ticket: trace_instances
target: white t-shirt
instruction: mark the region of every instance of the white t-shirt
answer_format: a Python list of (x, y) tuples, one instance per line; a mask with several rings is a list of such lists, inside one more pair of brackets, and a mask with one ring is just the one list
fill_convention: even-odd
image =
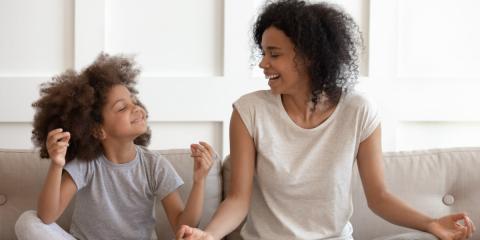
[(331, 116), (320, 125), (312, 129), (304, 129), (295, 124), (284, 109), (280, 95), (274, 95), (267, 89), (242, 96), (234, 105), (254, 142), (257, 154), (251, 205), (246, 222), (241, 232), (243, 238), (247, 240), (254, 239), (271, 240), (286, 239), (352, 239), (352, 227), (349, 221), (353, 211), (351, 181), (353, 168), (359, 145), (365, 139), (378, 127), (380, 122), (377, 110), (364, 96), (354, 91), (344, 93)]

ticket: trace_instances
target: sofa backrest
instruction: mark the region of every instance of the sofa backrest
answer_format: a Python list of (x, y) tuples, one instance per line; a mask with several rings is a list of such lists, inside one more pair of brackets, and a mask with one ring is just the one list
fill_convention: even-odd
[[(480, 224), (480, 187), (480, 148), (451, 148), (447, 149), (439, 149), (384, 153), (385, 179), (388, 190), (416, 209), (432, 217), (438, 217), (457, 212), (467, 212), (477, 226)], [(355, 164), (352, 183), (354, 214), (351, 220), (354, 230), (353, 238), (362, 240), (412, 231), (408, 229), (391, 224), (377, 216), (368, 208), (359, 176), (357, 167)], [(223, 171), (225, 194), (229, 191), (229, 180), (231, 173), (230, 159), (227, 157), (224, 162)], [(228, 236), (228, 240), (241, 240), (239, 233), (240, 227)], [(480, 239), (480, 231), (476, 231), (472, 239)]]
[[(384, 153), (385, 177), (388, 190), (414, 208), (432, 217), (440, 217), (444, 215), (459, 212), (466, 212), (478, 226), (480, 222), (480, 172), (480, 148), (451, 148), (447, 149), (437, 149)], [(373, 214), (368, 208), (357, 170), (355, 170), (355, 175), (353, 179), (353, 195), (354, 213), (352, 219), (355, 239), (371, 239), (389, 234), (412, 231), (389, 223)], [(478, 230), (471, 239), (480, 239)]]
[[(40, 159), (37, 151), (0, 149), (0, 239), (4, 240), (16, 239), (14, 231), (14, 225), (20, 214), (27, 210), (36, 209), (37, 199), (40, 191), (50, 163), (49, 159)], [(209, 221), (214, 212), (217, 208), (222, 197), (221, 162), (217, 156), (216, 160), (212, 168), (207, 177), (203, 215), (200, 222), (200, 227), (204, 227)], [(193, 164), (189, 149), (177, 149), (175, 150), (162, 150), (158, 151), (170, 161), (185, 183), (179, 190), (181, 196), (185, 203), (192, 186)], [(172, 239), (174, 235), (164, 212), (161, 201), (157, 201), (155, 205), (157, 222), (156, 231), (158, 239)], [(65, 229), (68, 229), (71, 221), (72, 207), (73, 201), (57, 222), (61, 226)]]
[[(215, 161), (206, 179), (204, 198), (204, 202), (203, 213), (199, 225), (200, 228), (204, 228), (209, 222), (219, 205), (222, 199), (222, 184), (221, 159), (216, 155)], [(182, 199), (185, 204), (191, 190), (193, 181), (193, 160), (190, 156), (191, 154), (189, 149), (179, 149), (175, 150), (160, 150), (159, 152), (169, 160), (185, 183), (179, 190)], [(156, 232), (159, 239), (174, 239), (175, 236), (171, 229), (160, 201), (157, 201), (156, 206), (156, 211), (157, 223)]]

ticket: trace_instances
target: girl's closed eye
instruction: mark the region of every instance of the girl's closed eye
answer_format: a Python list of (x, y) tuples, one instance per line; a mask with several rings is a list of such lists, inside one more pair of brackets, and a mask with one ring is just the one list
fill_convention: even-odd
[(119, 112), (123, 111), (127, 109), (127, 106), (126, 105), (122, 105), (118, 108), (118, 112)]

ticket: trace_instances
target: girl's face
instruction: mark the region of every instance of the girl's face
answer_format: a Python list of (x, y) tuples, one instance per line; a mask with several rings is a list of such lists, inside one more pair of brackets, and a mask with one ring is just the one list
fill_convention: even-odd
[(274, 27), (269, 27), (263, 32), (261, 45), (262, 49), (263, 57), (259, 65), (264, 71), (265, 76), (271, 89), (274, 94), (292, 94), (310, 92), (310, 78), (307, 72), (307, 67), (304, 59), (297, 56), (293, 42), (286, 36), (284, 32)]
[(102, 127), (103, 140), (108, 138), (112, 139), (118, 139), (133, 140), (147, 131), (146, 116), (146, 111), (138, 105), (135, 98), (125, 86), (121, 85), (115, 85), (107, 92), (107, 99), (102, 111), (103, 120)]

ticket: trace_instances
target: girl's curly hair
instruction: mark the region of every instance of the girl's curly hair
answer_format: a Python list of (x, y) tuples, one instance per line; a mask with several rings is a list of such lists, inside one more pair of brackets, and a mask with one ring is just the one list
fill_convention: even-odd
[(362, 43), (362, 39), (358, 26), (351, 17), (337, 6), (326, 3), (310, 3), (300, 0), (282, 0), (273, 2), (268, 2), (254, 24), (253, 29), (254, 42), (258, 50), (261, 50), (262, 35), (266, 29), (272, 26), (284, 32), (294, 44), (297, 55), (309, 61), (308, 72), (311, 78), (312, 98), (313, 104), (317, 103), (324, 93), (332, 104), (337, 104), (343, 91), (347, 90), (356, 83), (359, 73), (358, 62), (358, 50)]
[[(136, 77), (140, 72), (132, 59), (120, 55), (112, 57), (102, 52), (90, 66), (78, 73), (70, 69), (62, 74), (53, 78), (51, 82), (45, 83), (40, 86), (40, 99), (32, 104), (36, 111), (33, 122), (32, 139), (35, 146), (40, 147), (40, 156), (44, 158), (49, 157), (46, 145), (47, 136), (50, 131), (57, 128), (70, 132), (70, 139), (66, 157), (67, 162), (75, 158), (82, 160), (93, 160), (103, 153), (101, 142), (93, 135), (103, 121), (102, 114), (102, 109), (106, 101), (106, 95), (111, 88), (116, 85), (124, 85), (135, 96), (139, 93), (134, 87), (136, 83)], [(147, 146), (151, 138), (150, 129), (145, 133), (134, 140), (135, 144)], [(145, 109), (144, 105), (139, 102), (137, 103)]]

